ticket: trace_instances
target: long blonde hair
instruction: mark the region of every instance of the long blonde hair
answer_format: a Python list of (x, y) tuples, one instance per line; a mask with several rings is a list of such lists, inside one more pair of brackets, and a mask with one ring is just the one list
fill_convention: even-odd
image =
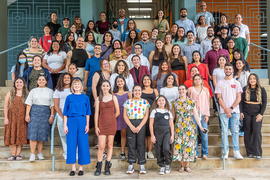
[(247, 84), (245, 94), (246, 92), (245, 97), (247, 101), (250, 101), (251, 88), (250, 79), (251, 76), (255, 76), (256, 80), (256, 85), (255, 92), (256, 90), (257, 101), (261, 103), (262, 102), (261, 93), (261, 88), (258, 76), (254, 73), (253, 73), (249, 75)]
[(19, 77), (15, 79), (12, 90), (10, 92), (9, 107), (15, 98), (17, 93), (17, 89), (15, 85), (15, 84), (18, 79), (22, 80), (24, 85), (23, 84), (22, 93), (22, 102), (25, 106), (25, 102), (27, 98), (29, 92), (27, 88), (26, 83), (24, 79), (25, 78)]

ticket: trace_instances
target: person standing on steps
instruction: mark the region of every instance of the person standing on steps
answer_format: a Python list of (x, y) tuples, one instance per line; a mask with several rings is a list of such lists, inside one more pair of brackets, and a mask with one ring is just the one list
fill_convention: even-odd
[(83, 170), (83, 166), (91, 163), (90, 157), (89, 146), (88, 136), (89, 126), (89, 121), (91, 113), (90, 104), (89, 98), (86, 95), (82, 94), (83, 89), (82, 82), (78, 79), (74, 79), (71, 85), (72, 94), (68, 95), (65, 102), (64, 110), (63, 114), (64, 118), (64, 131), (66, 135), (67, 143), (67, 157), (66, 164), (72, 164), (72, 170), (69, 175), (74, 176), (76, 172), (76, 150), (78, 147), (78, 157), (79, 171), (78, 175), (81, 176), (84, 174)]
[(222, 136), (224, 136), (225, 142), (222, 144), (226, 143), (226, 147), (223, 147), (223, 153), (225, 150), (225, 159), (228, 159), (229, 152), (228, 135), (228, 127), (229, 121), (230, 121), (232, 133), (233, 147), (234, 151), (234, 157), (237, 159), (243, 159), (242, 155), (240, 154), (239, 145), (239, 121), (240, 117), (239, 104), (241, 100), (241, 96), (242, 90), (241, 86), (239, 82), (233, 78), (233, 72), (234, 72), (232, 64), (226, 63), (224, 69), (225, 74), (225, 78), (217, 83), (215, 91), (215, 94), (217, 94), (217, 99), (220, 105), (220, 117), (222, 132)]
[(57, 14), (54, 12), (53, 11), (50, 15), (50, 19), (52, 20), (45, 25), (48, 26), (50, 29), (50, 33), (52, 36), (56, 36), (55, 35), (58, 31), (58, 30), (61, 26), (61, 25), (57, 23)]
[[(123, 106), (124, 106), (124, 118), (127, 125), (127, 137), (128, 157), (128, 161), (129, 165), (128, 169), (126, 173), (129, 174), (133, 174), (134, 172), (134, 167), (133, 163), (137, 161), (140, 166), (140, 174), (146, 174), (145, 166), (144, 164), (146, 163), (145, 156), (145, 124), (148, 118), (149, 114), (149, 109), (150, 105), (147, 101), (147, 100), (141, 98), (142, 90), (141, 86), (137, 85), (136, 84), (133, 88), (133, 93), (134, 97), (133, 98), (126, 101)], [(137, 151), (137, 156), (136, 153), (136, 149)]]
[(98, 150), (97, 159), (96, 170), (94, 174), (95, 176), (99, 176), (101, 173), (103, 154), (107, 141), (107, 156), (105, 166), (105, 175), (110, 175), (110, 169), (112, 165), (111, 161), (113, 150), (114, 137), (116, 133), (117, 129), (117, 123), (116, 118), (119, 116), (120, 112), (117, 97), (112, 94), (111, 86), (109, 81), (108, 80), (104, 80), (101, 86), (101, 92), (95, 102), (95, 130), (97, 137), (98, 135), (99, 146)]
[(171, 149), (170, 144), (172, 144), (174, 140), (174, 126), (173, 117), (170, 111), (170, 106), (168, 101), (167, 101), (165, 96), (161, 95), (159, 95), (154, 102), (151, 108), (150, 121), (149, 125), (151, 134), (151, 140), (155, 145), (156, 154), (157, 160), (157, 164), (160, 166), (160, 170), (159, 174), (162, 175), (170, 173), (171, 169), (171, 160), (172, 162), (171, 153)]
[(64, 118), (63, 114), (65, 103), (66, 97), (71, 94), (71, 89), (70, 89), (73, 78), (71, 74), (67, 73), (64, 73), (60, 75), (54, 94), (53, 93), (54, 105), (55, 111), (57, 112), (56, 117), (57, 115), (57, 125), (58, 129), (62, 144), (63, 150), (63, 155), (64, 159), (67, 159), (67, 146), (66, 135), (64, 131)]
[(124, 33), (127, 27), (128, 23), (128, 22), (130, 19), (125, 16), (125, 9), (121, 8), (120, 10), (119, 8), (119, 19), (117, 19), (117, 21), (119, 25), (117, 28), (117, 31), (118, 29), (121, 33), (122, 34)]
[(32, 89), (29, 94), (25, 102), (27, 106), (26, 109), (25, 121), (28, 123), (27, 128), (27, 139), (30, 140), (30, 152), (31, 150), (29, 161), (31, 162), (36, 160), (35, 154), (36, 146), (37, 146), (38, 153), (37, 156), (39, 160), (43, 160), (44, 158), (42, 153), (44, 142), (48, 140), (48, 136), (50, 136), (51, 125), (54, 120), (54, 109), (53, 94), (53, 90), (47, 87), (47, 80), (45, 75), (39, 75), (37, 82), (37, 88)]
[(4, 122), (5, 126), (4, 130), (4, 142), (5, 146), (9, 146), (10, 147), (11, 155), (8, 159), (9, 161), (16, 160), (22, 160), (22, 157), (20, 156), (22, 148), (23, 145), (28, 144), (27, 137), (27, 123), (25, 120), (26, 107), (25, 103), (24, 103), (28, 95), (28, 91), (25, 80), (21, 77), (17, 77), (14, 82), (12, 90), (8, 92), (5, 98), (4, 107), (4, 115), (5, 119)]
[(84, 70), (87, 59), (88, 59), (91, 57), (88, 51), (87, 51), (83, 49), (84, 45), (84, 38), (79, 36), (76, 42), (76, 48), (68, 52), (67, 55), (66, 72), (68, 72), (68, 68), (71, 63), (77, 64), (76, 65), (79, 71), (76, 71), (75, 75), (79, 77), (82, 81), (83, 83), (84, 81)]

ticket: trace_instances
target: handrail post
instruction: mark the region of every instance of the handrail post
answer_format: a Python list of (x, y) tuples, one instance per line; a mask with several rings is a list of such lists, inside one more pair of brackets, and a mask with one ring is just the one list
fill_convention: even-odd
[[(221, 134), (222, 138), (223, 152), (223, 159), (222, 157), (223, 161), (223, 170), (225, 170), (225, 160), (226, 150), (225, 152), (226, 147), (226, 143), (224, 137), (225, 139), (225, 135), (223, 134), (223, 136), (222, 137), (222, 133), (224, 133), (224, 127), (223, 123), (221, 123)], [(219, 105), (216, 98), (214, 93), (214, 89), (213, 85), (211, 81), (209, 81), (209, 83), (213, 93), (213, 97), (216, 105), (219, 117), (220, 119), (220, 112)]]
[(56, 124), (58, 118), (56, 117), (58, 117), (56, 113), (56, 115), (52, 126), (51, 133), (51, 148), (52, 162), (52, 172), (55, 172), (55, 160), (54, 145), (54, 131)]

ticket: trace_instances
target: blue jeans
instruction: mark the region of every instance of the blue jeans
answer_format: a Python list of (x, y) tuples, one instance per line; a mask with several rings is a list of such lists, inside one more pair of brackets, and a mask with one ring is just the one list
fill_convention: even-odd
[[(228, 138), (228, 126), (229, 122), (230, 122), (232, 134), (232, 141), (233, 148), (235, 151), (239, 151), (239, 123), (240, 113), (234, 113), (230, 114), (233, 116), (231, 118), (227, 117), (228, 116), (224, 113), (221, 113), (220, 117), (221, 121), (222, 133), (222, 141), (224, 138), (224, 140), (226, 144), (226, 152), (229, 151)], [(225, 143), (223, 142), (222, 146), (224, 151), (224, 149), (223, 144)]]
[[(204, 155), (208, 156), (208, 134), (204, 134), (200, 129), (201, 139), (201, 152), (202, 156)], [(207, 123), (204, 122), (204, 116), (205, 118), (204, 114), (202, 117), (201, 115), (201, 124), (203, 128), (207, 128)], [(196, 143), (197, 141), (196, 152), (197, 156), (199, 156), (198, 143), (198, 137), (197, 139)], [(194, 117), (193, 115), (192, 117), (196, 127), (196, 132), (198, 129), (197, 123)]]
[(92, 87), (87, 87), (87, 91), (86, 94), (89, 98), (90, 100), (90, 96), (92, 95)]

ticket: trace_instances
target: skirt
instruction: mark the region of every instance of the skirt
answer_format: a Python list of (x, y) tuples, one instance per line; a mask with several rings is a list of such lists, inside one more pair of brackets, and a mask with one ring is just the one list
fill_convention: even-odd
[(172, 72), (176, 74), (178, 77), (178, 81), (179, 85), (184, 84), (184, 83), (186, 80), (186, 71), (184, 70), (173, 70)]
[(50, 136), (51, 124), (50, 126), (49, 121), (51, 110), (49, 106), (41, 105), (34, 105), (36, 104), (32, 105), (30, 113), (30, 122), (28, 123), (27, 130), (27, 139), (35, 141), (48, 141), (48, 136)]

